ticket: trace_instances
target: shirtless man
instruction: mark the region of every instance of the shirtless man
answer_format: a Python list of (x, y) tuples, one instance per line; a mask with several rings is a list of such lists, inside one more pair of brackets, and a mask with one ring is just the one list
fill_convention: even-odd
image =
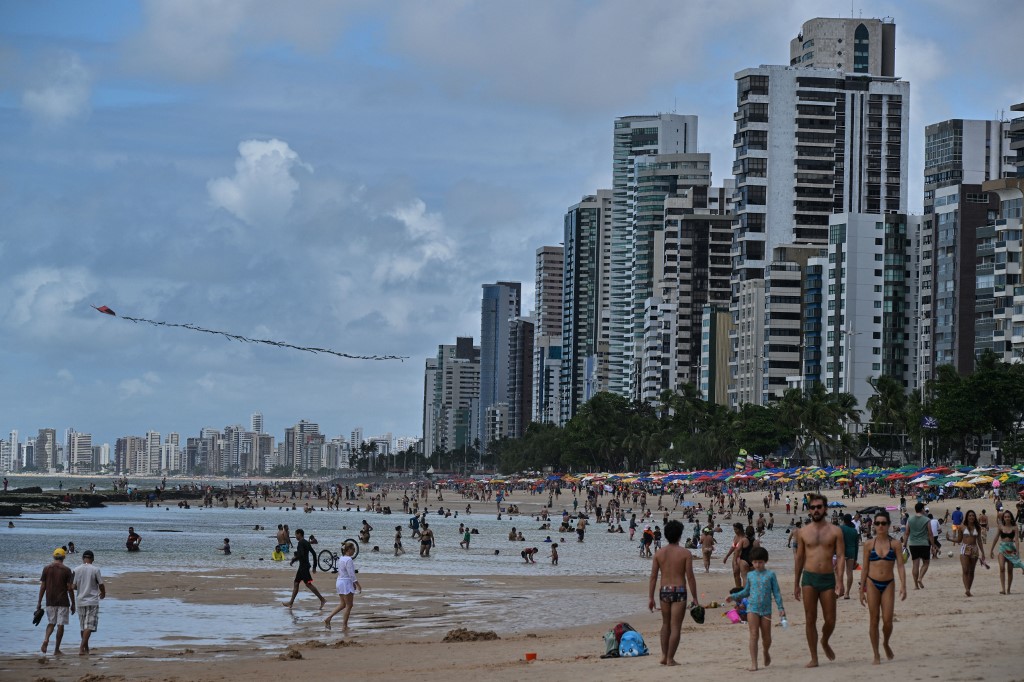
[[(803, 601), (806, 621), (805, 632), (812, 659), (805, 667), (818, 667), (817, 649), (818, 635), (816, 626), (818, 607), (820, 602), (823, 618), (821, 641), (822, 649), (829, 660), (835, 660), (835, 655), (829, 643), (836, 621), (836, 599), (844, 594), (844, 587), (841, 581), (837, 584), (835, 576), (845, 574), (845, 549), (842, 531), (827, 521), (827, 500), (823, 495), (812, 493), (807, 496), (811, 522), (795, 532), (797, 547), (795, 559), (795, 585), (794, 596), (797, 601)], [(836, 557), (837, 565), (833, 570), (833, 557)]]
[[(656, 552), (653, 558), (649, 589), (649, 609), (653, 612), (659, 602), (662, 615), (662, 627), (660, 633), (660, 640), (662, 655), (660, 664), (670, 666), (678, 665), (674, 657), (679, 644), (681, 627), (687, 608), (687, 585), (689, 589), (689, 594), (696, 597), (697, 591), (693, 567), (692, 552), (678, 545), (684, 528), (679, 521), (672, 520), (665, 525), (664, 534), (668, 544)], [(658, 602), (655, 601), (655, 590), (657, 586), (659, 571), (661, 575), (661, 585)]]
[(710, 569), (711, 558), (716, 541), (710, 528), (705, 528), (700, 539), (700, 543), (704, 567), (706, 574)]

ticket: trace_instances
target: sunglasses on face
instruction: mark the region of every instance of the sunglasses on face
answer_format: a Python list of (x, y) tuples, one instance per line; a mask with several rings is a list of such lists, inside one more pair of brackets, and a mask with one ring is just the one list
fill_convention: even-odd
[(816, 504), (818, 505), (809, 505), (809, 509), (824, 509), (824, 505)]
[(876, 526), (888, 526), (890, 522), (886, 521), (875, 521), (874, 524)]

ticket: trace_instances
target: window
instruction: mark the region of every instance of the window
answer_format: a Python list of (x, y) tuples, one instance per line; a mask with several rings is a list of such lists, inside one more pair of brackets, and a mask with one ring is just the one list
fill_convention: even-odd
[(860, 24), (855, 31), (854, 38), (854, 73), (867, 73), (869, 70), (869, 32), (864, 24)]

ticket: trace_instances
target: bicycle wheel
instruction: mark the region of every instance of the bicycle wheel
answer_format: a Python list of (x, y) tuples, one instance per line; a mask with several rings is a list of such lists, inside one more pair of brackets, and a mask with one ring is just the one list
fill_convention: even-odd
[(320, 552), (317, 557), (317, 564), (321, 571), (329, 571), (334, 568), (336, 561), (336, 556), (330, 549), (325, 549)]
[(347, 546), (345, 545), (351, 544), (355, 547), (355, 551), (353, 555), (353, 559), (359, 556), (360, 548), (360, 544), (356, 539), (352, 538), (348, 538), (343, 540), (341, 544), (342, 550)]

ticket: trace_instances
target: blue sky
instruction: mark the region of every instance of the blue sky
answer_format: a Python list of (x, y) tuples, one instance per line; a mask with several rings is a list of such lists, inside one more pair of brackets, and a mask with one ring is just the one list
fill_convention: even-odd
[[(0, 2), (0, 435), (17, 428), (23, 437), (45, 427), (92, 432), (97, 443), (151, 430), (194, 435), (203, 427), (247, 422), (251, 411), (263, 411), (267, 429), (278, 435), (300, 419), (314, 420), (331, 437), (361, 425), (367, 433), (420, 434), (423, 360), (457, 335), (479, 336), (480, 284), (519, 279), (531, 301), (535, 248), (560, 241), (563, 211), (583, 195), (610, 184), (612, 120), (615, 116), (673, 110), (700, 115), (699, 136), (719, 182), (731, 166), (735, 70), (788, 61), (788, 41), (814, 16), (850, 16), (850, 2), (721, 0), (702, 2), (303, 2), (300, 6), (266, 0), (131, 2)], [(854, 5), (864, 17), (894, 16), (897, 26), (897, 73), (911, 82), (911, 207), (920, 210), (923, 125), (948, 118), (992, 118), (1024, 98), (1024, 78), (1014, 57), (1024, 25), (1024, 2), (922, 0)], [(122, 313), (356, 353), (410, 355), (405, 363), (351, 361), (249, 345), (180, 330), (139, 326), (97, 314), (88, 305), (108, 305)]]

